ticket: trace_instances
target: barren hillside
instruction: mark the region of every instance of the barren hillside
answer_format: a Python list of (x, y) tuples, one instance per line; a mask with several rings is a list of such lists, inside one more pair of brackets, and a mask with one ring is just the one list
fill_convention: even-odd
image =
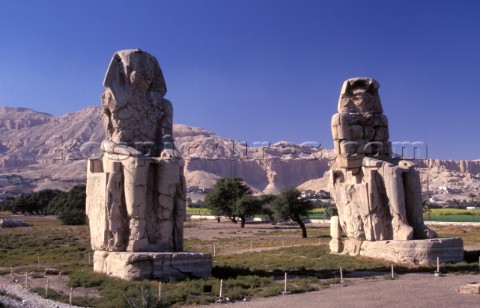
[[(104, 136), (104, 128), (100, 122), (100, 107), (89, 107), (80, 111), (58, 117), (24, 108), (0, 107), (0, 176), (18, 174), (33, 181), (33, 188), (42, 189), (47, 187), (66, 189), (76, 184), (86, 182), (86, 158), (99, 153), (99, 146)], [(173, 126), (176, 147), (185, 159), (187, 186), (201, 189), (211, 187), (219, 177), (240, 176), (258, 192), (274, 192), (286, 187), (298, 187), (313, 190), (326, 189), (327, 178), (325, 174), (330, 167), (333, 156), (332, 150), (303, 145), (298, 145), (283, 141), (274, 144), (250, 145), (231, 139), (221, 137), (204, 129), (178, 124)], [(463, 198), (470, 193), (480, 194), (480, 161), (453, 161), (429, 159), (418, 161), (425, 190), (427, 185), (427, 172), (429, 188), (442, 199), (447, 199), (451, 197)], [(3, 183), (1, 189), (9, 186)]]

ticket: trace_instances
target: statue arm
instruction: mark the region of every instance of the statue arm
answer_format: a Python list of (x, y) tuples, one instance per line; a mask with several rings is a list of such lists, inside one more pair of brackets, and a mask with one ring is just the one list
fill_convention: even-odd
[(142, 154), (141, 152), (131, 147), (123, 145), (118, 144), (110, 140), (104, 140), (102, 143), (101, 147), (103, 151), (108, 153), (125, 155), (132, 156), (138, 156)]

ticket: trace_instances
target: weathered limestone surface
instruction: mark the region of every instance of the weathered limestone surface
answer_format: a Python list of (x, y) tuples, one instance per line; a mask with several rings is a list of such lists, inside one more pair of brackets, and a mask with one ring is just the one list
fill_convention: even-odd
[(460, 286), (459, 291), (459, 293), (468, 294), (480, 294), (480, 282), (478, 283), (472, 283), (462, 286)]
[(156, 279), (157, 280), (168, 280), (172, 278), (179, 280), (189, 278), (202, 278), (211, 276), (212, 264), (212, 256), (209, 254), (182, 252), (171, 253), (167, 252), (163, 253), (147, 253), (111, 252), (97, 251), (94, 254), (94, 271), (106, 273), (106, 274), (128, 280)]
[(360, 252), (360, 247), (372, 247), (361, 243), (388, 240), (400, 241), (436, 238), (436, 233), (424, 225), (423, 218), (423, 200), (419, 174), (412, 162), (400, 159), (392, 154), (392, 147), (389, 140), (388, 121), (383, 111), (378, 90), (380, 86), (378, 82), (370, 78), (355, 78), (344, 81), (338, 104), (338, 113), (333, 115), (331, 124), (334, 146), (336, 167), (330, 171), (329, 187), (338, 210), (340, 226), (349, 241), (339, 240), (337, 230), (332, 236), (331, 251), (336, 252), (343, 252), (356, 254)]
[[(87, 175), (87, 214), (89, 219), (92, 247), (95, 251), (104, 253), (113, 252), (183, 252), (183, 224), (186, 213), (186, 186), (183, 171), (184, 163), (174, 146), (172, 138), (172, 125), (173, 109), (171, 103), (163, 97), (166, 93), (166, 84), (157, 60), (149, 54), (139, 49), (121, 51), (114, 54), (104, 81), (105, 91), (102, 96), (102, 118), (106, 133), (106, 139), (102, 142), (103, 158), (89, 159)], [(108, 267), (95, 267), (104, 271)], [(116, 275), (109, 269), (108, 274)]]
[(405, 263), (427, 265), (435, 264), (438, 256), (440, 263), (457, 262), (463, 260), (464, 257), (463, 242), (461, 238), (438, 238), (436, 239), (415, 240), (407, 241), (364, 241), (361, 245), (359, 255), (369, 257), (378, 258), (399, 263)]

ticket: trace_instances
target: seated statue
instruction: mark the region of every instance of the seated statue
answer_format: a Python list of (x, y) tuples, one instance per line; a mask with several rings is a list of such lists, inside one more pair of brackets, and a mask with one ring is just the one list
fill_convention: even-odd
[(106, 132), (106, 138), (102, 143), (103, 159), (90, 160), (87, 178), (87, 209), (92, 237), (93, 250), (102, 251), (156, 252), (183, 251), (183, 222), (185, 218), (185, 180), (183, 174), (183, 164), (178, 152), (174, 150), (172, 135), (172, 123), (173, 111), (172, 104), (164, 98), (167, 90), (164, 78), (157, 60), (149, 54), (139, 49), (120, 51), (114, 54), (104, 80), (105, 91), (102, 95), (102, 119)]
[[(334, 145), (336, 168), (331, 170), (329, 184), (332, 196), (338, 210), (338, 220), (342, 231), (350, 239), (362, 241), (401, 240), (423, 239), (437, 237), (436, 233), (425, 226), (423, 219), (423, 202), (420, 178), (414, 164), (410, 161), (403, 160), (392, 155), (392, 148), (389, 139), (388, 121), (384, 114), (378, 91), (380, 83), (370, 78), (355, 78), (344, 81), (338, 104), (338, 113), (333, 115), (331, 125)], [(331, 244), (332, 250), (342, 250), (340, 246), (333, 249)]]

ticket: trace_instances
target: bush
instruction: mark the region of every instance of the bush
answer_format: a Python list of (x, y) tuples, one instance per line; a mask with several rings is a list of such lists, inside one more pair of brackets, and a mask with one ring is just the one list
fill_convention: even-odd
[(64, 224), (69, 225), (82, 225), (86, 223), (86, 217), (85, 212), (84, 210), (76, 209), (68, 209), (68, 208), (64, 210), (58, 215), (58, 217)]
[(48, 206), (59, 211), (59, 218), (64, 224), (69, 225), (81, 225), (86, 223), (85, 205), (86, 201), (86, 185), (78, 185), (74, 187), (68, 192), (56, 196)]

